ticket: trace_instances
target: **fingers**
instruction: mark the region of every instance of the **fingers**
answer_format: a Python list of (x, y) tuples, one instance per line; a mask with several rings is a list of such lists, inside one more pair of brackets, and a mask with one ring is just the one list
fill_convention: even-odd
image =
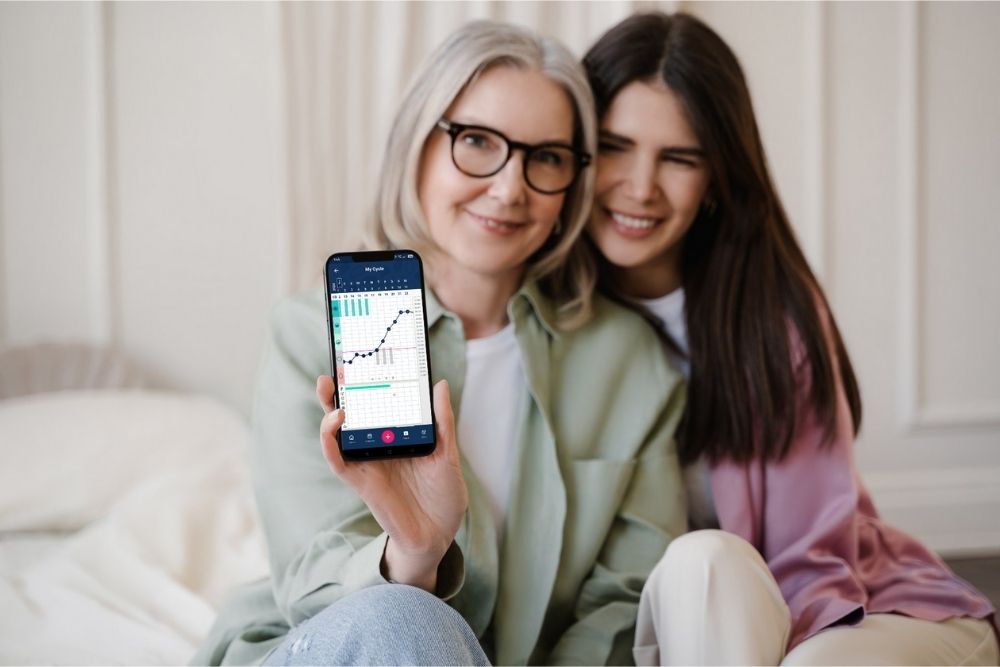
[(328, 412), (324, 417), (320, 426), (320, 438), (324, 456), (333, 471), (339, 475), (346, 467), (337, 440), (336, 435), (344, 423), (344, 412), (341, 408)]
[(329, 413), (335, 409), (333, 397), (335, 389), (332, 377), (327, 375), (322, 375), (317, 378), (316, 387), (316, 395), (325, 413)]
[(458, 460), (458, 453), (455, 435), (455, 428), (454, 417), (450, 401), (450, 395), (449, 386), (447, 380), (441, 380), (435, 384), (433, 388), (434, 410), (438, 441), (443, 447), (445, 455), (451, 459)]

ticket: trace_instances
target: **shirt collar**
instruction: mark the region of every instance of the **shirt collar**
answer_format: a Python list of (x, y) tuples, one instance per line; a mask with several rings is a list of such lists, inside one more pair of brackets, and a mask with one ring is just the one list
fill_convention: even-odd
[(437, 299), (432, 290), (426, 289), (426, 309), (428, 320), (428, 328), (433, 327), (440, 318), (446, 314), (451, 315), (444, 308)]
[(535, 318), (540, 322), (552, 338), (558, 339), (560, 335), (560, 330), (558, 325), (557, 308), (551, 299), (544, 294), (536, 281), (528, 279), (511, 299), (508, 304), (508, 314), (516, 326), (522, 317), (530, 312), (534, 314)]

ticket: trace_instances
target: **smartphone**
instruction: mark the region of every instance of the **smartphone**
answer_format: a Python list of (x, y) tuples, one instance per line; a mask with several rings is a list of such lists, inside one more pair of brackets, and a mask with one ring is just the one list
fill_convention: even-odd
[(428, 455), (435, 449), (436, 441), (431, 388), (431, 373), (422, 261), (412, 249), (371, 252), (335, 253), (328, 258), (325, 267), (328, 336), (330, 345), (332, 374), (335, 384), (335, 405), (345, 410), (345, 422), (339, 434), (340, 449), (345, 460), (368, 460), (378, 458)]

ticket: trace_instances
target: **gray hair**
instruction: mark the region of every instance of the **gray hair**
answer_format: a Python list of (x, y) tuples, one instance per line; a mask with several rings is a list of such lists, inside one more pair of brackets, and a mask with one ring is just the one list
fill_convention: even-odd
[[(428, 137), (451, 104), (481, 73), (496, 65), (539, 71), (561, 86), (571, 98), (575, 114), (574, 145), (594, 156), (596, 148), (596, 117), (592, 94), (583, 69), (571, 53), (557, 40), (539, 36), (524, 28), (496, 21), (473, 21), (458, 29), (431, 54), (408, 89), (397, 113), (386, 145), (373, 216), (369, 221), (364, 243), (367, 248), (411, 248), (431, 258), (440, 251), (430, 236), (417, 193), (417, 180), (421, 154)], [(589, 215), (593, 194), (594, 168), (584, 168), (566, 195), (561, 214), (562, 230), (529, 259), (526, 279), (536, 279), (543, 291), (560, 303), (561, 325), (569, 330), (587, 321), (592, 313), (592, 297), (597, 268), (590, 249), (579, 239)]]

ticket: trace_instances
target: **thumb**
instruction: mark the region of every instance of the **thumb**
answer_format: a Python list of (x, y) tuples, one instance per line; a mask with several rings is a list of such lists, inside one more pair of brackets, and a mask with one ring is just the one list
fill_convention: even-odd
[(320, 438), (324, 457), (333, 472), (339, 475), (347, 468), (340, 450), (337, 438), (337, 434), (346, 419), (343, 409), (336, 409), (326, 414), (320, 423)]
[(447, 380), (441, 380), (433, 386), (434, 412), (437, 429), (437, 438), (443, 449), (444, 455), (453, 461), (458, 462), (458, 453), (455, 435), (455, 427), (454, 416), (450, 400), (450, 388)]

